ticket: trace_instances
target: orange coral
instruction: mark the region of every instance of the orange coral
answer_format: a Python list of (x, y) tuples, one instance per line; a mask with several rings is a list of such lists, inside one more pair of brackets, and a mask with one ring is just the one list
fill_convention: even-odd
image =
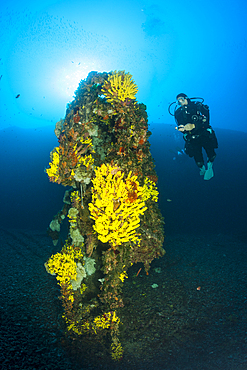
[(128, 187), (128, 199), (130, 203), (134, 203), (132, 202), (136, 201), (137, 197), (137, 183), (134, 181), (130, 181), (129, 183), (131, 187), (130, 190)]
[(141, 149), (139, 150), (138, 151), (136, 155), (138, 159), (139, 163), (140, 162), (142, 161), (144, 156), (145, 156), (142, 150)]
[(145, 144), (144, 143), (146, 140), (143, 138), (142, 137), (139, 141), (139, 145)]
[(79, 123), (80, 119), (80, 114), (79, 116), (78, 111), (75, 115), (74, 113), (73, 119), (74, 123)]
[(119, 148), (119, 152), (118, 150), (117, 154), (122, 156), (123, 154), (125, 156), (127, 154), (124, 153), (124, 149), (122, 146)]
[(69, 153), (71, 157), (72, 161), (71, 163), (74, 168), (78, 162), (78, 159), (75, 153), (73, 152), (71, 153)]

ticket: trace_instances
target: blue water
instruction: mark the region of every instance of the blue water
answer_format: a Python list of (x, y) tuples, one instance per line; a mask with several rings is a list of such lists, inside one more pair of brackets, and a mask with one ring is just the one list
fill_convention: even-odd
[[(247, 178), (246, 170), (247, 166), (247, 134), (228, 130), (219, 129), (215, 128), (220, 147), (216, 150), (217, 156), (213, 164), (214, 172), (214, 177), (207, 182), (199, 175), (199, 171), (193, 160), (186, 155), (179, 155), (174, 160), (174, 153), (177, 147), (183, 148), (184, 143), (182, 138), (179, 139), (172, 126), (160, 125), (154, 130), (150, 140), (152, 144), (151, 150), (156, 163), (156, 168), (159, 178), (160, 200), (160, 206), (166, 221), (165, 229), (168, 234), (175, 234), (179, 232), (196, 234), (199, 233), (207, 234), (214, 233), (231, 233), (237, 235), (246, 235), (247, 205), (247, 196), (246, 192)], [(171, 198), (172, 202), (166, 200)]]

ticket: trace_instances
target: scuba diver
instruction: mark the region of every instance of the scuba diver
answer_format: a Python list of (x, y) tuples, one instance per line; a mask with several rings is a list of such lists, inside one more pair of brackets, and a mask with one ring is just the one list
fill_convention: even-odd
[[(176, 102), (171, 103), (168, 110), (171, 115), (175, 116), (175, 120), (177, 124), (177, 130), (183, 133), (183, 137), (185, 141), (185, 153), (195, 160), (196, 163), (200, 170), (200, 175), (204, 176), (204, 180), (209, 180), (214, 176), (213, 169), (213, 162), (216, 156), (215, 149), (218, 148), (218, 142), (214, 131), (210, 125), (209, 120), (209, 107), (203, 104), (204, 100), (201, 98), (189, 98), (185, 93), (179, 93), (176, 98)], [(207, 170), (204, 164), (202, 149), (203, 148), (205, 149), (207, 156)], [(176, 105), (173, 115), (170, 111), (170, 107), (174, 104)], [(191, 101), (195, 99), (200, 99), (203, 101)]]

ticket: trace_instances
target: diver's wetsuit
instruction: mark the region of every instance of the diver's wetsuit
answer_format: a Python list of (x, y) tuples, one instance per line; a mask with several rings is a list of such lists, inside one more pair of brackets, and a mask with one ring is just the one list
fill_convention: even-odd
[(185, 148), (185, 153), (191, 157), (193, 157), (197, 165), (201, 168), (204, 164), (202, 150), (203, 147), (207, 153), (208, 161), (213, 162), (216, 156), (215, 150), (214, 149), (218, 148), (218, 144), (216, 136), (214, 131), (209, 123), (209, 109), (207, 105), (203, 105), (202, 103), (189, 101), (187, 106), (182, 106), (178, 108), (175, 112), (175, 118), (177, 125), (185, 125), (189, 123), (194, 124), (195, 128), (188, 132), (189, 131), (184, 132)]

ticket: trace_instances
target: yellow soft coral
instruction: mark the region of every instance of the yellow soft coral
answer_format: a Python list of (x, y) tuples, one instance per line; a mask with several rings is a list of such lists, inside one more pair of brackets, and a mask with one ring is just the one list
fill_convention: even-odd
[(95, 153), (95, 150), (93, 148), (92, 138), (88, 137), (84, 139), (84, 137), (81, 137), (83, 138), (79, 138), (81, 139), (79, 140), (81, 144), (85, 144), (83, 145), (87, 144), (87, 147), (91, 149), (92, 153)]
[[(71, 246), (67, 246), (65, 250), (61, 253), (57, 253), (54, 255), (52, 255), (45, 265), (46, 269), (50, 274), (55, 275), (58, 282), (60, 286), (66, 285), (70, 289), (72, 289), (71, 280), (76, 280), (77, 275), (75, 259), (80, 259), (84, 256), (79, 248), (75, 249)], [(73, 295), (68, 298), (73, 301)]]
[(98, 238), (104, 243), (109, 242), (113, 247), (129, 241), (138, 242), (138, 237), (136, 230), (140, 225), (140, 215), (143, 215), (147, 207), (145, 207), (145, 203), (142, 199), (142, 193), (143, 189), (137, 180), (137, 176), (132, 175), (131, 170), (125, 180), (124, 177), (124, 173), (116, 166), (106, 165), (104, 164), (95, 169), (95, 178), (91, 181), (93, 182), (92, 195), (92, 203), (89, 204), (90, 217), (95, 220), (94, 230), (98, 233)]
[(52, 158), (52, 162), (49, 163), (50, 166), (51, 167), (45, 170), (51, 180), (55, 182), (58, 180), (59, 176), (59, 147), (56, 147), (54, 151), (53, 150)]
[[(94, 159), (91, 154), (87, 155), (84, 154), (89, 148), (92, 153), (95, 153), (95, 150), (93, 148), (92, 139), (90, 138), (86, 138), (84, 141), (84, 138), (81, 138), (80, 141), (73, 146), (74, 155), (76, 159), (76, 164), (75, 168), (78, 168), (82, 164), (87, 167), (87, 169), (94, 163)], [(81, 144), (85, 145), (86, 144), (87, 145), (83, 148)]]
[[(123, 282), (124, 282), (124, 279), (127, 278), (128, 278), (127, 272), (125, 270), (119, 275), (119, 279)], [(124, 264), (123, 269), (125, 266)]]
[(93, 329), (95, 333), (97, 333), (97, 329), (108, 329), (110, 327), (111, 321), (111, 312), (101, 315), (103, 316), (98, 316), (94, 319), (93, 323), (92, 328)]
[[(92, 138), (83, 136), (78, 138), (79, 133), (72, 128), (67, 135), (67, 140), (61, 138), (60, 146), (55, 148), (51, 154), (52, 161), (48, 164), (51, 166), (45, 170), (49, 177), (50, 181), (55, 182), (61, 183), (66, 186), (67, 185), (74, 185), (74, 181), (82, 182), (83, 178), (83, 174), (92, 168), (94, 161), (92, 154), (96, 153), (93, 146)], [(90, 176), (89, 179), (90, 182)]]
[(157, 202), (158, 200), (158, 196), (159, 192), (158, 192), (156, 184), (152, 180), (147, 177), (144, 181), (143, 192), (143, 200), (145, 201), (150, 198), (154, 201)]
[(111, 355), (113, 360), (118, 361), (122, 358), (123, 354), (123, 349), (121, 344), (118, 340), (116, 341), (114, 342), (116, 343), (112, 343), (111, 348)]
[(120, 101), (122, 102), (126, 100), (127, 99), (135, 99), (135, 96), (138, 90), (137, 86), (132, 79), (132, 75), (129, 73), (125, 73), (125, 71), (114, 71), (108, 78), (108, 79), (104, 84), (102, 89), (102, 93), (105, 95), (108, 102)]
[(79, 164), (83, 164), (87, 169), (93, 165), (94, 161), (94, 159), (90, 153), (88, 156), (86, 155), (82, 157), (79, 158)]
[(78, 190), (76, 191), (71, 192), (70, 197), (71, 202), (73, 205), (73, 202), (77, 203), (81, 201), (81, 199), (79, 195), (79, 191)]
[(116, 315), (116, 311), (113, 312), (109, 312), (105, 313), (101, 316), (97, 316), (94, 320), (92, 326), (93, 331), (97, 334), (97, 329), (109, 329), (112, 323), (115, 325), (119, 325), (120, 321), (120, 318)]

